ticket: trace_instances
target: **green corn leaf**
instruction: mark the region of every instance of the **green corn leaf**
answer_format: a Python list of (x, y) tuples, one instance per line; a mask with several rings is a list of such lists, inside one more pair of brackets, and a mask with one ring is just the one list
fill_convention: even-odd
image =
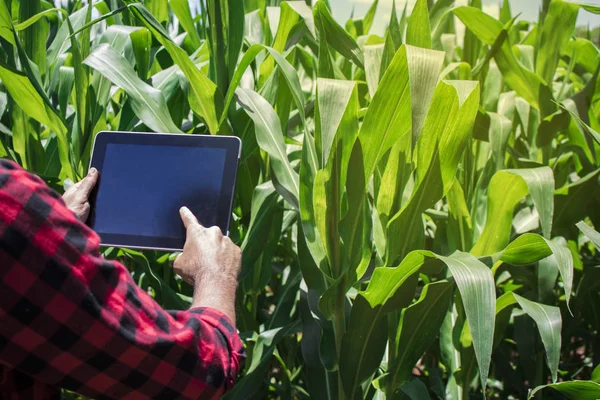
[(514, 265), (529, 265), (541, 260), (552, 255), (553, 254), (553, 250), (548, 241), (541, 236), (536, 234), (527, 233), (520, 236), (508, 245), (503, 251), (492, 256), (493, 262), (499, 259), (507, 263)]
[(600, 396), (600, 383), (589, 381), (571, 381), (567, 382), (561, 382), (537, 387), (529, 393), (528, 398), (530, 400), (536, 398), (536, 394), (549, 388), (558, 391), (568, 399), (571, 400), (597, 400)]
[[(71, 145), (74, 150), (74, 161), (76, 169), (80, 169), (80, 156), (83, 152), (88, 131), (88, 120), (87, 116), (88, 110), (87, 94), (88, 90), (88, 74), (83, 64), (83, 58), (82, 47), (77, 39), (73, 34), (74, 29), (71, 25), (71, 21), (67, 18), (65, 22), (69, 29), (70, 34), (72, 62), (75, 76), (76, 120), (77, 123), (71, 133)], [(86, 23), (91, 17), (91, 8), (87, 6)], [(83, 40), (86, 36), (82, 34)], [(88, 30), (87, 36), (90, 35)]]
[(472, 220), (466, 202), (464, 192), (459, 182), (455, 181), (447, 194), (449, 212), (448, 235), (449, 246), (452, 251), (456, 250), (465, 251), (471, 248), (472, 244)]
[[(134, 48), (134, 36), (140, 31), (145, 31), (145, 33), (139, 33), (139, 36), (146, 36), (148, 30), (142, 27), (130, 27), (118, 25), (114, 25), (107, 28), (100, 38), (98, 45), (107, 44), (118, 54), (124, 53), (129, 42)], [(110, 92), (112, 85), (111, 81), (104, 77), (99, 71), (93, 71), (91, 82), (91, 86), (97, 98), (95, 103), (92, 103), (92, 107), (91, 112), (94, 118), (94, 122), (101, 118), (101, 114), (107, 105), (110, 99)], [(168, 91), (163, 91), (163, 96), (168, 97)], [(160, 91), (162, 88), (157, 87)]]
[(505, 24), (512, 20), (512, 14), (509, 0), (504, 0), (502, 4), (502, 6), (500, 10), (500, 22), (504, 23)]
[(64, 66), (59, 69), (60, 78), (60, 82), (58, 90), (59, 104), (60, 113), (62, 118), (65, 120), (69, 102), (74, 85), (75, 77), (74, 69), (71, 67), (64, 67)]
[(138, 77), (133, 68), (121, 55), (116, 52), (107, 44), (102, 44), (85, 60), (85, 64), (93, 68), (126, 92), (131, 100), (132, 109), (144, 124), (156, 132), (160, 132), (181, 133), (180, 129), (174, 125), (161, 92), (144, 82)]
[(561, 345), (560, 338), (562, 325), (560, 311), (557, 307), (549, 306), (528, 300), (513, 292), (509, 292), (498, 298), (496, 306), (496, 319), (500, 326), (495, 335), (495, 343), (502, 338), (503, 331), (508, 324), (510, 317), (510, 313), (513, 305), (518, 303), (525, 312), (535, 321), (546, 351), (548, 365), (553, 373), (553, 378), (555, 381), (557, 371)]
[[(123, 6), (111, 11), (103, 7), (103, 3), (98, 3), (94, 5), (98, 11), (102, 14), (101, 16), (84, 24), (73, 32), (70, 36), (75, 35), (105, 20), (108, 20), (109, 27), (116, 25), (111, 25), (111, 19), (127, 9), (127, 6)], [(117, 25), (122, 26), (123, 25)]]
[(394, 45), (394, 50), (396, 50), (402, 45), (404, 32), (399, 23), (396, 10), (396, 4), (395, 0), (393, 0), (392, 5), (392, 9), (390, 17), (389, 28), (390, 35)]
[[(280, 13), (276, 33), (272, 47), (276, 52), (283, 53), (285, 49), (291, 31), (298, 23), (303, 22), (307, 27), (313, 36), (316, 37), (313, 14), (311, 10), (304, 1), (283, 1), (279, 8), (274, 9)], [(273, 71), (274, 67), (274, 61), (271, 57), (267, 57), (264, 62), (260, 65), (259, 83), (258, 87), (262, 87)], [(271, 23), (271, 16), (269, 20)]]
[(364, 61), (363, 54), (353, 37), (349, 34), (335, 21), (326, 5), (324, 1), (318, 1), (314, 6), (314, 17), (320, 29), (320, 41), (324, 41), (343, 56), (350, 60), (359, 67), (364, 69)]
[(492, 178), (489, 187), (487, 205), (487, 221), (484, 229), (479, 238), (470, 252), (477, 256), (490, 255), (502, 250), (508, 243), (512, 225), (512, 218), (515, 208), (528, 192), (526, 182), (519, 176), (502, 171), (498, 171)]
[(218, 116), (222, 113), (222, 94), (218, 91), (217, 87), (201, 70), (197, 68), (184, 50), (175, 44), (163, 27), (160, 24), (144, 6), (138, 3), (129, 4), (129, 8), (132, 12), (150, 31), (153, 35), (165, 48), (182, 71), (190, 83), (190, 87), (189, 95), (190, 105), (194, 111), (204, 119), (209, 130), (212, 134), (216, 134), (219, 130)]
[(600, 146), (600, 133), (599, 133), (584, 122), (580, 117), (573, 109), (577, 107), (573, 101), (566, 101), (561, 104), (561, 108), (567, 111), (580, 127), (580, 129), (584, 132), (595, 142)]
[(52, 67), (61, 55), (69, 49), (71, 45), (71, 35), (79, 30), (85, 24), (89, 6), (87, 5), (68, 16), (73, 32), (70, 31), (68, 22), (63, 23), (57, 32), (55, 37), (51, 44), (47, 50), (47, 63), (49, 67)]
[(586, 236), (587, 236), (597, 249), (600, 249), (600, 233), (599, 233), (590, 227), (589, 225), (582, 221), (580, 221), (577, 225), (578, 229)]
[(565, 227), (572, 226), (588, 216), (590, 208), (595, 202), (595, 198), (600, 195), (599, 184), (600, 169), (597, 169), (578, 180), (562, 188), (555, 191), (555, 208), (554, 227)]
[(376, 91), (379, 84), (380, 79), (381, 65), (384, 52), (384, 45), (369, 45), (365, 46), (364, 50), (365, 64), (365, 70), (366, 78), (370, 96), (373, 97)]
[(211, 53), (210, 64), (210, 76), (216, 83), (221, 92), (224, 93), (228, 90), (229, 82), (238, 59), (243, 39), (244, 27), (245, 20), (243, 10), (236, 1), (222, 0), (207, 0), (208, 18), (210, 35), (208, 35)]
[(513, 292), (515, 298), (523, 309), (536, 323), (543, 343), (546, 351), (547, 362), (552, 374), (552, 380), (556, 383), (561, 344), (561, 332), (562, 320), (559, 308), (545, 305), (528, 300)]
[(406, 37), (406, 43), (418, 47), (432, 49), (431, 31), (428, 8), (427, 4), (427, 0), (417, 0), (411, 15), (408, 19), (408, 23)]
[(358, 95), (355, 83), (351, 82), (325, 79), (317, 79), (317, 87), (315, 120), (315, 139), (316, 149), (322, 168), (316, 175), (313, 194), (313, 204), (316, 225), (328, 248), (329, 261), (335, 278), (339, 277), (342, 272), (342, 255), (340, 251), (340, 234), (338, 226), (342, 213), (342, 197), (351, 150), (358, 133)]
[(495, 288), (491, 271), (477, 259), (465, 253), (457, 252), (449, 257), (442, 257), (426, 251), (413, 251), (395, 268), (380, 268), (376, 269), (366, 290), (359, 293), (353, 306), (347, 331), (341, 344), (345, 350), (340, 357), (340, 369), (346, 397), (353, 399), (360, 398), (361, 390), (360, 384), (372, 374), (378, 366), (385, 347), (385, 336), (387, 328), (386, 313), (406, 307), (412, 299), (419, 270), (428, 262), (438, 259), (448, 266), (458, 286), (473, 334), (473, 339), (482, 378), (487, 376), (491, 355), (494, 325), (490, 323), (495, 312)]
[(156, 298), (158, 302), (162, 302), (163, 294), (163, 281), (154, 273), (146, 256), (141, 252), (129, 249), (121, 249), (120, 251), (127, 257), (132, 260), (143, 268), (145, 272), (148, 277), (150, 283), (150, 287), (154, 290)]
[[(467, 63), (471, 65), (475, 65), (479, 57), (482, 46), (482, 42), (474, 32), (467, 26), (466, 27), (465, 33), (464, 37), (463, 54), (462, 60)], [(469, 0), (468, 5), (475, 8), (482, 10), (482, 0)]]
[[(31, 60), (38, 68), (42, 77), (46, 72), (47, 64), (46, 39), (49, 33), (49, 28), (47, 20), (38, 20), (29, 26), (22, 29), (19, 33), (20, 40), (26, 53)], [(19, 4), (19, 20), (24, 22), (42, 11), (40, 0), (31, 0)]]
[(14, 27), (13, 29), (13, 24), (11, 16), (4, 3), (0, 8), (0, 36), (14, 46), (15, 44), (15, 37), (13, 33)]
[(376, 268), (366, 291), (359, 293), (353, 305), (347, 331), (342, 340), (342, 346), (344, 350), (340, 356), (340, 370), (345, 394), (347, 399), (362, 399), (361, 383), (375, 372), (380, 363), (386, 345), (387, 331), (387, 322), (386, 313), (395, 309), (406, 307), (412, 299), (416, 285), (417, 274), (425, 262), (435, 257), (432, 253), (416, 251), (408, 255), (397, 268)]
[(300, 177), (299, 198), (301, 222), (307, 248), (311, 255), (317, 267), (325, 274), (331, 277), (332, 273), (326, 260), (327, 256), (326, 250), (315, 221), (315, 213), (313, 201), (314, 195), (314, 184), (319, 168), (317, 158), (318, 158), (315, 146), (314, 139), (310, 133), (306, 133), (304, 139), (304, 144), (302, 150), (302, 156), (300, 170)]
[[(391, 148), (384, 170), (377, 196), (376, 208), (382, 225), (381, 230), (383, 235), (390, 218), (400, 210), (403, 204), (403, 194), (412, 177), (413, 167), (411, 160), (411, 146), (412, 144), (410, 135), (405, 135)], [(385, 242), (379, 250), (382, 257), (385, 253)]]
[(356, 194), (356, 201), (349, 201), (349, 211), (343, 219), (341, 229), (347, 248), (354, 249), (361, 234), (359, 222), (364, 212), (364, 193), (366, 189), (366, 184), (374, 173), (378, 162), (398, 140), (412, 131), (413, 139), (419, 136), (417, 129), (422, 125), (433, 95), (434, 89), (443, 61), (443, 53), (409, 46), (401, 46), (385, 73), (364, 119), (354, 151), (355, 158), (351, 163), (351, 168), (356, 168), (355, 173), (363, 172), (364, 178), (349, 181), (348, 191)]
[[(248, 227), (248, 233), (241, 246), (243, 253), (243, 260), (244, 266), (254, 264), (262, 252), (266, 244), (273, 221), (275, 208), (277, 204), (278, 195), (271, 181), (256, 187), (252, 197), (251, 221)], [(242, 277), (245, 275), (246, 271), (242, 271)]]
[(164, 0), (146, 0), (144, 3), (150, 12), (156, 19), (161, 24), (169, 22), (169, 11), (168, 2)]
[[(573, 266), (573, 257), (564, 240), (552, 240), (552, 241), (545, 239), (548, 245), (552, 251), (552, 255), (545, 259), (540, 261), (540, 268), (560, 272), (563, 282), (566, 300), (566, 305), (570, 312), (570, 301), (573, 283), (573, 277), (574, 273)], [(554, 286), (554, 278), (552, 281), (552, 286)]]
[(53, 16), (57, 13), (61, 13), (65, 10), (58, 8), (51, 8), (40, 12), (19, 23), (13, 25), (16, 31), (21, 31), (33, 25), (42, 18), (46, 17)]
[[(551, 102), (551, 94), (549, 88), (539, 76), (523, 67), (516, 59), (510, 45), (507, 41), (503, 41), (503, 43), (494, 56), (494, 58), (507, 84), (535, 108), (541, 110), (543, 118), (555, 111), (555, 107)], [(476, 34), (481, 41), (490, 46), (494, 45), (497, 39), (502, 33), (504, 28), (500, 22), (484, 13), (479, 9), (472, 7), (458, 7), (453, 10), (454, 12), (472, 32)]]
[(587, 73), (594, 74), (600, 61), (600, 50), (591, 41), (581, 38), (576, 38), (573, 40), (569, 41), (562, 53), (563, 56), (573, 57), (575, 64), (581, 66)]
[(548, 83), (553, 82), (555, 73), (559, 62), (561, 52), (566, 46), (575, 28), (579, 7), (563, 0), (552, 0), (540, 33), (540, 40), (536, 63), (536, 73)]
[(327, 333), (332, 331), (331, 322), (325, 327), (322, 326), (322, 322), (312, 311), (309, 303), (311, 298), (305, 289), (301, 285), (299, 309), (302, 320), (302, 327), (303, 331), (301, 344), (308, 382), (307, 381), (308, 391), (312, 398), (324, 400), (332, 400), (340, 397), (337, 391), (337, 372), (328, 371), (324, 366), (320, 355), (322, 344)]
[(421, 214), (440, 200), (451, 187), (461, 157), (471, 133), (479, 101), (479, 85), (475, 82), (469, 81), (439, 82), (417, 146), (417, 172), (413, 192), (409, 200), (398, 213), (391, 218), (387, 227), (388, 247), (385, 261), (390, 265), (413, 249), (420, 248), (423, 244), (423, 234)]
[(383, 77), (365, 117), (359, 136), (359, 140), (364, 156), (365, 180), (369, 180), (374, 172), (377, 163), (396, 141), (412, 130), (415, 143), (431, 102), (437, 79), (443, 63), (443, 53), (420, 49), (410, 46), (404, 46), (399, 49)]
[(593, 370), (591, 380), (597, 383), (600, 383), (600, 365)]
[(368, 35), (372, 25), (377, 9), (379, 1), (380, 0), (376, 0), (374, 1), (373, 1), (363, 20), (363, 34)]
[(545, 238), (549, 239), (551, 234), (554, 209), (553, 192), (554, 194), (554, 176), (551, 168), (547, 167), (541, 167), (543, 168), (506, 170), (507, 173), (511, 173), (520, 176), (525, 182), (528, 188), (535, 206), (538, 212), (543, 232)]
[(233, 75), (225, 99), (225, 105), (219, 123), (224, 124), (226, 120), (228, 110), (235, 93), (238, 88), (243, 77), (244, 73), (251, 64), (264, 49), (280, 69), (291, 93), (294, 103), (301, 117), (304, 126), (306, 127), (305, 116), (305, 109), (304, 97), (298, 74), (292, 65), (278, 52), (274, 49), (260, 44), (255, 44), (246, 50)]
[(447, 13), (455, 6), (455, 0), (441, 0), (434, 3), (430, 10), (429, 15), (430, 24), (432, 28), (432, 32), (437, 32), (443, 23), (444, 19), (452, 14)]
[(419, 379), (414, 379), (400, 387), (400, 391), (407, 395), (411, 400), (429, 400), (430, 398), (428, 390), (426, 385)]
[(453, 283), (441, 281), (434, 283), (425, 286), (418, 301), (402, 311), (400, 322), (396, 339), (397, 343), (395, 347), (399, 351), (394, 360), (395, 364), (388, 367), (390, 375), (392, 391), (409, 381), (414, 366), (436, 337), (444, 319), (453, 293)]
[[(61, 178), (73, 177), (69, 159), (69, 147), (67, 139), (67, 129), (61, 118), (51, 106), (49, 100), (41, 96), (39, 91), (34, 86), (28, 77), (24, 74), (0, 63), (0, 79), (8, 91), (10, 95), (19, 106), (28, 116), (45, 125), (55, 132), (58, 138), (58, 143), (59, 155), (61, 163)], [(25, 148), (21, 151), (25, 154)]]
[(510, 135), (512, 131), (512, 121), (505, 117), (505, 116), (494, 113), (488, 113), (490, 120), (490, 126), (489, 139), (492, 150), (492, 156), (495, 161), (496, 169), (499, 170), (504, 169), (506, 151)]
[(480, 379), (482, 387), (486, 388), (491, 356), (494, 332), (495, 312), (495, 286), (493, 277), (489, 268), (468, 253), (456, 252), (450, 257), (439, 257), (448, 267), (459, 289), (461, 296), (472, 338), (474, 350), (479, 367)]
[(240, 88), (236, 90), (236, 98), (238, 103), (245, 110), (255, 123), (256, 137), (258, 143), (262, 149), (270, 155), (274, 177), (274, 185), (285, 200), (294, 207), (298, 209), (299, 187), (299, 179), (298, 174), (291, 166), (287, 155), (280, 122), (278, 117), (271, 105), (263, 98), (255, 92), (250, 90)]
[(186, 0), (169, 0), (169, 5), (171, 9), (188, 35), (194, 48), (198, 48), (201, 43), (200, 37), (196, 29), (191, 13), (189, 2)]
[(223, 398), (225, 400), (237, 400), (246, 399), (251, 396), (259, 390), (262, 384), (262, 379), (277, 345), (284, 338), (298, 329), (299, 321), (295, 321), (283, 327), (270, 330), (261, 333), (258, 337), (254, 346), (249, 368), (247, 370), (244, 377), (237, 382), (234, 388), (227, 393)]

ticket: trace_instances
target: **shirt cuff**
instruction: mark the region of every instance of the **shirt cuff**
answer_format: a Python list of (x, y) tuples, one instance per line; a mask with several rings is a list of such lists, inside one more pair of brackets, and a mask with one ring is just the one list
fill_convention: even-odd
[(223, 313), (215, 309), (206, 307), (197, 307), (189, 310), (190, 313), (198, 316), (205, 322), (209, 324), (221, 332), (227, 343), (230, 356), (230, 364), (228, 373), (226, 377), (227, 383), (226, 389), (231, 389), (237, 377), (238, 373), (241, 369), (246, 358), (246, 352), (240, 337), (230, 318)]

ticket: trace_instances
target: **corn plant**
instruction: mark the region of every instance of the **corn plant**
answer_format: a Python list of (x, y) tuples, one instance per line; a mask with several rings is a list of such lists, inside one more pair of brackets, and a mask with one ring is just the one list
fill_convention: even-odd
[[(364, 17), (353, 17), (343, 25), (333, 18), (327, 1), (200, 0), (192, 10), (187, 0), (113, 0), (65, 2), (0, 0), (0, 154), (36, 173), (59, 191), (86, 173), (95, 134), (102, 130), (237, 135), (243, 142), (231, 236), (243, 249), (243, 267), (238, 294), (238, 327), (247, 345), (248, 360), (237, 385), (225, 398), (405, 399), (536, 398), (600, 399), (600, 235), (592, 227), (600, 228), (600, 165), (600, 51), (590, 38), (574, 37), (578, 12), (600, 13), (600, 7), (561, 0), (545, 0), (537, 22), (520, 21), (504, 0), (498, 20), (482, 12), (482, 0), (470, 0), (468, 6), (457, 6), (453, 0), (418, 1), (410, 14), (393, 9), (383, 37), (370, 33), (379, 1), (375, 0)], [(172, 254), (108, 248), (104, 255), (125, 262), (136, 281), (166, 308), (189, 307), (191, 288), (171, 272)], [(457, 25), (465, 25), (464, 37), (459, 37)]]

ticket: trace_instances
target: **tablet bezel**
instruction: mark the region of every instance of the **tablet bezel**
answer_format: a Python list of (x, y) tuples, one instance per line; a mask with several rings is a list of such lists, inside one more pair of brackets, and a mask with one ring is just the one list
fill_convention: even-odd
[[(95, 220), (95, 205), (97, 194), (102, 178), (102, 172), (107, 144), (127, 144), (159, 146), (217, 148), (226, 150), (225, 164), (221, 189), (220, 199), (225, 199), (230, 201), (220, 201), (217, 217), (217, 225), (225, 235), (229, 235), (229, 227), (232, 211), (238, 165), (241, 153), (241, 140), (234, 136), (222, 136), (187, 134), (153, 133), (123, 132), (119, 131), (101, 131), (95, 137), (92, 150), (92, 157), (90, 163), (90, 168), (95, 167), (100, 172), (98, 184), (91, 194), (90, 199), (91, 210), (87, 223), (94, 230)], [(169, 237), (132, 235), (113, 233), (99, 233), (102, 246), (171, 251), (180, 251), (184, 248), (180, 240)]]

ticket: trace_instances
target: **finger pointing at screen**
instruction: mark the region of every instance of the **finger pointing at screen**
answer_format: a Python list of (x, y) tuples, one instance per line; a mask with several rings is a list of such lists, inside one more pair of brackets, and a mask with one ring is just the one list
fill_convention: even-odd
[(208, 307), (216, 309), (224, 313), (235, 323), (235, 294), (237, 286), (237, 278), (241, 269), (241, 250), (227, 237), (223, 235), (220, 228), (216, 227), (206, 228), (199, 224), (198, 220), (187, 207), (182, 207), (179, 212), (186, 230), (186, 239), (183, 251), (176, 259), (174, 263), (174, 270), (187, 282), (194, 286), (194, 291), (192, 307)]

